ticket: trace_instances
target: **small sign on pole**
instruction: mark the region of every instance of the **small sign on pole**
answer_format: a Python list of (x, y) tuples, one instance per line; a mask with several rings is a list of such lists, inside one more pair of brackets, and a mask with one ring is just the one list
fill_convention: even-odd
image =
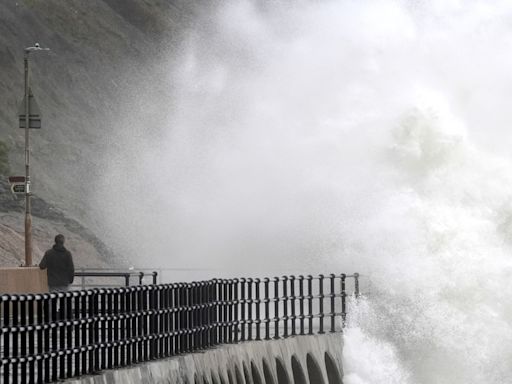
[(24, 176), (10, 176), (9, 175), (8, 180), (10, 184), (17, 183), (25, 183), (26, 177)]
[[(34, 129), (41, 129), (41, 115), (39, 107), (30, 88), (29, 93), (29, 128)], [(26, 124), (25, 97), (20, 104), (18, 112), (19, 118), (19, 128), (25, 128)]]
[(11, 189), (12, 193), (17, 194), (25, 194), (26, 188), (26, 187), (25, 183), (15, 183), (11, 185)]
[(9, 182), (11, 185), (11, 190), (13, 194), (25, 194), (26, 192), (26, 177), (24, 176), (9, 176), (8, 178)]

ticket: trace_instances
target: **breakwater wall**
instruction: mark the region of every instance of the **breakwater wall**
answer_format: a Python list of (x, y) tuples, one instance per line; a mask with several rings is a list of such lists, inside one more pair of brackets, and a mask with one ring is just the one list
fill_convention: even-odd
[(343, 333), (329, 333), (318, 335), (300, 336), (283, 339), (263, 341), (255, 341), (221, 346), (201, 352), (154, 361), (116, 370), (105, 371), (98, 375), (81, 377), (81, 379), (66, 381), (71, 384), (171, 384), (328, 384), (342, 384), (343, 372), (342, 363)]

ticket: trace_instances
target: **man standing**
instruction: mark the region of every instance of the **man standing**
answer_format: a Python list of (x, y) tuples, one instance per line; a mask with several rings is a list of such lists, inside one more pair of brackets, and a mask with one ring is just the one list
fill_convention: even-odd
[(66, 291), (74, 279), (74, 265), (71, 253), (64, 247), (65, 238), (62, 234), (58, 234), (55, 238), (55, 243), (52, 249), (48, 250), (45, 254), (39, 265), (40, 269), (48, 269), (48, 284), (51, 291)]

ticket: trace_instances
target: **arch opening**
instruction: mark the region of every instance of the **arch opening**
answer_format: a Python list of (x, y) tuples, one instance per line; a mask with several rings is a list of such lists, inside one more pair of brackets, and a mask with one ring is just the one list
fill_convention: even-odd
[(220, 384), (216, 377), (215, 373), (212, 370), (211, 375), (211, 380), (212, 384)]
[(325, 384), (324, 378), (322, 374), (322, 372), (318, 363), (314, 357), (310, 354), (308, 353), (306, 358), (307, 362), (307, 368), (309, 380), (310, 383), (321, 384)]
[(217, 373), (220, 381), (220, 384), (229, 384), (226, 378), (227, 373), (225, 371), (223, 372), (220, 368)]
[(258, 369), (258, 368), (254, 362), (255, 361), (251, 361), (251, 369), (253, 384), (265, 384), (262, 380), (262, 378)]
[(264, 357), (262, 361), (263, 365), (263, 370), (265, 382), (265, 384), (276, 384), (272, 371), (266, 359)]
[(244, 361), (243, 363), (243, 369), (245, 381), (245, 384), (253, 384), (252, 381), (251, 374), (250, 376), (249, 371)]
[(296, 384), (307, 384), (307, 383), (306, 377), (304, 371), (297, 357), (294, 354), (291, 359), (292, 367), (292, 371), (294, 382)]
[(327, 352), (325, 354), (325, 364), (327, 373), (328, 383), (329, 384), (343, 384), (342, 375), (339, 370), (337, 365), (331, 355)]
[(281, 359), (277, 358), (276, 359), (277, 384), (291, 384), (290, 376), (289, 375)]
[(235, 372), (236, 384), (244, 384), (245, 382), (240, 370), (239, 366), (237, 365), (235, 365)]
[(234, 380), (233, 375), (231, 369), (228, 368), (227, 370), (228, 382), (230, 384), (236, 384), (236, 382)]

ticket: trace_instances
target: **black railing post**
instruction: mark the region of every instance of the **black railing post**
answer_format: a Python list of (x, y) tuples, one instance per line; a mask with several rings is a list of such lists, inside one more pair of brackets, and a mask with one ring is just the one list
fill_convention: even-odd
[(341, 298), (341, 309), (342, 323), (342, 327), (345, 327), (346, 319), (346, 274), (342, 274), (340, 283), (341, 287), (341, 294), (340, 292)]
[(95, 357), (96, 363), (95, 369), (98, 372), (107, 368), (106, 359), (107, 350), (106, 346), (108, 342), (106, 331), (108, 325), (106, 320), (107, 312), (106, 305), (107, 307), (107, 301), (109, 296), (106, 289), (100, 288), (98, 291), (96, 299), (97, 313), (97, 322), (95, 328), (95, 344), (97, 353)]
[(286, 338), (288, 337), (288, 324), (289, 320), (288, 311), (288, 303), (289, 299), (288, 294), (288, 277), (283, 275), (282, 280), (282, 290), (283, 312), (283, 337)]
[(172, 343), (173, 347), (174, 355), (181, 354), (181, 345), (180, 340), (181, 336), (180, 332), (181, 328), (181, 308), (180, 285), (177, 283), (172, 284), (173, 296), (174, 300), (173, 301), (173, 316), (174, 320), (173, 329)]
[(279, 294), (279, 281), (280, 281), (278, 277), (274, 277), (273, 281), (274, 283), (274, 337), (275, 339), (279, 339), (279, 305), (280, 301)]
[(99, 342), (100, 340), (100, 328), (102, 324), (100, 310), (100, 297), (102, 290), (96, 289), (91, 297), (92, 301), (93, 313), (93, 321), (92, 328), (94, 353), (93, 354), (93, 370), (92, 372), (96, 373), (100, 371), (100, 353), (101, 347)]
[(166, 291), (166, 286), (162, 285), (155, 285), (157, 290), (155, 294), (156, 295), (157, 317), (156, 331), (158, 335), (158, 339), (156, 344), (157, 348), (156, 354), (156, 358), (161, 358), (167, 355), (165, 352), (166, 351), (167, 331), (168, 333), (167, 324), (167, 313), (165, 312), (167, 308)]
[(238, 287), (239, 279), (236, 278), (232, 280), (233, 294), (232, 302), (233, 312), (233, 316), (231, 320), (232, 324), (233, 324), (234, 334), (234, 341), (236, 344), (239, 340), (239, 327), (240, 323), (239, 318), (239, 296)]
[(325, 315), (324, 310), (324, 297), (325, 299), (324, 292), (324, 275), (319, 275), (318, 279), (319, 281), (319, 296), (318, 294), (319, 302), (319, 334), (323, 334), (324, 332), (324, 319)]
[(307, 283), (308, 293), (307, 297), (308, 301), (308, 316), (307, 314), (308, 322), (308, 334), (311, 335), (313, 334), (313, 290), (312, 285), (313, 277), (309, 274), (306, 279), (307, 279)]
[(177, 352), (176, 343), (176, 329), (177, 331), (176, 322), (176, 312), (177, 308), (175, 292), (175, 284), (170, 284), (169, 287), (169, 356), (175, 356)]
[(57, 319), (58, 314), (57, 310), (58, 304), (58, 293), (50, 293), (51, 303), (51, 313), (50, 320), (52, 329), (51, 334), (51, 353), (50, 351), (52, 369), (51, 367), (51, 380), (54, 381), (58, 380), (58, 353), (57, 355), (58, 347), (58, 326)]
[(162, 286), (161, 285), (160, 298), (162, 305), (161, 309), (164, 311), (161, 317), (160, 329), (162, 334), (162, 340), (160, 344), (160, 351), (159, 358), (171, 356), (170, 345), (171, 319), (171, 315), (170, 311), (171, 307), (170, 296), (170, 284), (166, 284)]
[(211, 337), (211, 345), (215, 346), (215, 345), (219, 344), (219, 332), (220, 328), (219, 319), (221, 313), (221, 307), (219, 303), (220, 293), (219, 288), (219, 284), (220, 284), (218, 279), (213, 279), (210, 289), (210, 299), (211, 313), (212, 315), (211, 320), (213, 327)]
[(247, 318), (246, 316), (247, 314), (245, 305), (247, 297), (246, 295), (247, 293), (246, 289), (245, 284), (248, 280), (242, 277), (240, 280), (240, 316), (239, 320), (240, 328), (240, 341), (244, 341), (247, 340), (246, 335), (246, 329), (245, 329), (247, 322)]
[(305, 319), (304, 304), (304, 277), (305, 276), (301, 275), (298, 277), (299, 285), (299, 309), (300, 329), (300, 335), (304, 335), (304, 323)]
[(51, 338), (50, 333), (50, 321), (51, 315), (50, 311), (51, 305), (51, 294), (43, 294), (43, 298), (44, 302), (43, 307), (43, 322), (46, 326), (44, 329), (44, 351), (45, 355), (44, 360), (44, 381), (49, 383), (50, 379), (50, 347), (51, 349), (50, 342)]
[(229, 310), (228, 313), (227, 324), (228, 322), (228, 343), (232, 343), (234, 341), (233, 334), (234, 334), (233, 329), (233, 280), (229, 279), (227, 283), (228, 287), (228, 299), (227, 301)]
[(134, 360), (134, 344), (132, 340), (135, 335), (136, 325), (135, 307), (136, 295), (136, 291), (134, 287), (126, 287), (125, 304), (126, 308), (125, 323), (126, 327), (124, 331), (125, 331), (125, 337), (127, 341), (124, 347), (126, 351), (125, 361), (126, 361), (125, 365), (131, 365)]
[(223, 334), (222, 343), (229, 343), (231, 340), (229, 324), (229, 285), (228, 280), (224, 279), (222, 281), (222, 293), (223, 317), (222, 321), (223, 325)]
[[(238, 323), (240, 327), (240, 340), (245, 342), (246, 338), (246, 309), (245, 305), (246, 297), (246, 285), (245, 287), (246, 279), (242, 277), (239, 281), (240, 285), (240, 297), (239, 301), (240, 305), (240, 318), (238, 319)], [(234, 285), (238, 288), (238, 284)]]
[(19, 323), (20, 329), (19, 333), (20, 337), (20, 374), (21, 375), (20, 380), (21, 384), (26, 384), (27, 380), (27, 374), (26, 376), (27, 366), (26, 358), (27, 354), (27, 332), (26, 328), (27, 322), (27, 299), (26, 295), (20, 295), (19, 297), (20, 303), (19, 301), (20, 309), (19, 307), (20, 319)]
[(191, 348), (189, 335), (189, 331), (191, 326), (190, 321), (190, 305), (191, 301), (190, 292), (190, 283), (184, 283), (182, 288), (183, 310), (183, 328), (182, 328), (184, 339), (183, 337), (184, 343), (184, 352), (190, 352)]
[(296, 277), (292, 274), (289, 279), (290, 279), (290, 293), (291, 315), (291, 335), (294, 336), (296, 335), (296, 302), (295, 289), (295, 285)]
[(261, 340), (261, 309), (260, 288), (261, 281), (258, 277), (254, 280), (255, 284), (255, 315), (256, 321), (255, 319), (256, 327), (256, 340)]
[(196, 306), (197, 300), (197, 282), (193, 282), (189, 284), (189, 294), (188, 292), (189, 298), (189, 324), (187, 332), (188, 332), (189, 336), (190, 347), (190, 351), (195, 351), (196, 347), (196, 338), (197, 334), (196, 329), (197, 322), (196, 318), (197, 314)]
[[(18, 329), (19, 321), (19, 295), (11, 295), (12, 311), (12, 316), (11, 323), (14, 329), (11, 333), (12, 337), (12, 353), (9, 355), (15, 358), (19, 357), (19, 333)], [(18, 360), (15, 360), (15, 362), (11, 363), (12, 369), (12, 379), (13, 383), (18, 383), (18, 373), (19, 367)]]
[(205, 345), (209, 348), (213, 347), (214, 323), (214, 316), (212, 302), (212, 288), (214, 284), (212, 280), (203, 282), (203, 307), (204, 317), (203, 315), (204, 322), (203, 326), (205, 327), (204, 335), (205, 341)]
[(264, 300), (265, 320), (264, 318), (265, 326), (265, 340), (269, 340), (270, 338), (270, 309), (269, 311), (270, 301), (269, 289), (270, 279), (265, 277), (264, 282)]
[(354, 279), (355, 297), (358, 298), (359, 298), (360, 294), (359, 285), (359, 273), (354, 273)]
[[(3, 325), (7, 330), (5, 333), (4, 331), (2, 336), (3, 340), (3, 356), (8, 359), (12, 357), (11, 352), (11, 332), (9, 329), (11, 326), (11, 320), (10, 316), (12, 309), (12, 296), (4, 295), (6, 296), (2, 296), (3, 321)], [(11, 383), (11, 364), (9, 360), (3, 367), (3, 373), (4, 383)]]
[(253, 279), (248, 277), (247, 282), (247, 294), (246, 298), (247, 308), (247, 315), (246, 319), (247, 327), (247, 340), (251, 341), (252, 340), (253, 332), (253, 314), (252, 309), (254, 301), (252, 287), (253, 283)]
[(126, 339), (124, 334), (125, 330), (124, 316), (125, 312), (125, 296), (126, 288), (119, 288), (114, 290), (114, 299), (112, 313), (114, 320), (113, 324), (114, 326), (113, 340), (114, 344), (113, 350), (114, 356), (113, 363), (114, 367), (118, 367), (124, 364), (125, 353), (124, 346), (120, 343)]
[(20, 295), (20, 323), (19, 321), (20, 329), (20, 357), (22, 360), (20, 363), (21, 384), (26, 384), (27, 380), (27, 374), (26, 376), (27, 366), (26, 358), (27, 354), (27, 332), (26, 328), (27, 324), (27, 295)]
[[(35, 321), (37, 325), (36, 340), (35, 344), (37, 345), (37, 354), (42, 355), (44, 350), (44, 342), (45, 344), (43, 326), (44, 322), (43, 313), (43, 307), (44, 295), (37, 294), (35, 295), (36, 305), (36, 319)], [(37, 380), (33, 380), (38, 383), (43, 382), (43, 365), (44, 359), (39, 359), (37, 362)]]
[(59, 360), (59, 379), (63, 380), (66, 378), (65, 371), (65, 357), (64, 353), (66, 346), (66, 323), (65, 319), (66, 315), (66, 301), (65, 294), (59, 291), (58, 296), (58, 320), (57, 322), (59, 338), (59, 346), (58, 350)]
[(149, 311), (150, 315), (149, 322), (150, 320), (149, 327), (149, 338), (150, 351), (149, 360), (153, 360), (156, 358), (157, 350), (157, 308), (157, 292), (158, 294), (157, 287), (154, 285), (148, 286), (149, 300)]
[(335, 332), (335, 319), (336, 315), (335, 302), (336, 295), (335, 290), (335, 283), (336, 275), (332, 274), (329, 275), (330, 283), (330, 311), (331, 327), (330, 332)]
[(195, 305), (194, 301), (196, 298), (194, 297), (196, 289), (196, 284), (197, 283), (193, 282), (188, 284), (187, 298), (188, 302), (188, 325), (187, 330), (189, 347), (188, 351), (190, 352), (194, 351), (195, 346), (194, 345), (194, 338), (196, 331), (194, 321)]
[(73, 376), (73, 349), (72, 351), (73, 343), (73, 321), (72, 323), (73, 315), (73, 292), (66, 292), (65, 297), (65, 305), (66, 313), (65, 317), (66, 327), (66, 367), (65, 378), (69, 378)]
[(158, 272), (154, 271), (152, 273), (152, 279), (153, 285), (157, 285), (157, 280)]
[(106, 289), (102, 304), (103, 308), (103, 315), (106, 319), (103, 323), (102, 336), (102, 340), (104, 345), (103, 349), (102, 358), (102, 367), (106, 367), (108, 369), (112, 369), (113, 367), (114, 354), (113, 349), (113, 343), (112, 345), (114, 339), (113, 334), (114, 330), (113, 307), (113, 291), (110, 289)]
[[(37, 305), (36, 295), (30, 294), (27, 295), (28, 315), (28, 319), (27, 324), (32, 329), (28, 331), (28, 356), (34, 356), (35, 354), (36, 338), (37, 332), (35, 328), (36, 323), (35, 316), (36, 305)], [(31, 383), (36, 382), (35, 371), (35, 366), (36, 362), (35, 359), (31, 359), (28, 363), (29, 367), (28, 380)]]
[(201, 349), (205, 349), (209, 347), (209, 329), (208, 331), (209, 315), (208, 311), (209, 309), (206, 301), (205, 282), (200, 280), (199, 285), (199, 324), (200, 328), (199, 329), (200, 335), (199, 340)]
[(85, 350), (87, 343), (87, 323), (83, 323), (87, 321), (87, 304), (86, 291), (77, 291), (75, 299), (75, 318), (76, 322), (75, 329), (75, 346), (77, 349), (75, 356), (75, 377), (86, 373), (86, 354)]
[[(0, 305), (2, 318), (0, 320), (0, 325), (7, 328), (9, 325), (9, 315), (10, 311), (9, 306), (9, 297), (6, 295), (0, 295)], [(0, 335), (0, 346), (2, 355), (6, 358), (10, 357), (8, 345), (9, 343), (9, 332), (2, 332)], [(5, 384), (10, 382), (10, 374), (9, 363), (0, 365), (0, 372), (3, 379), (3, 383)]]

